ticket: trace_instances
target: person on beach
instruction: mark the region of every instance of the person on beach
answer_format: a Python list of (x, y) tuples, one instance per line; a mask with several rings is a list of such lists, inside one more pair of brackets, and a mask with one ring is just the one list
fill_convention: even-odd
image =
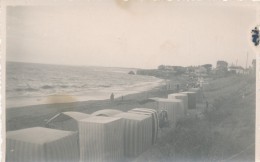
[(168, 112), (165, 110), (161, 110), (160, 114), (159, 115), (159, 127), (162, 128), (169, 126), (168, 119)]
[(113, 102), (114, 100), (114, 96), (113, 92), (110, 96), (110, 101)]

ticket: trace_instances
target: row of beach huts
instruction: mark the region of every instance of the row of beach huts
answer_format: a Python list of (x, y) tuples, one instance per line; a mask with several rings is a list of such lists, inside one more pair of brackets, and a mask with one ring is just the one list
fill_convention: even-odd
[(201, 90), (198, 88), (193, 88), (188, 92), (184, 92), (169, 94), (167, 98), (152, 98), (140, 108), (135, 108), (125, 112), (113, 109), (106, 109), (97, 111), (91, 114), (87, 114), (79, 112), (63, 112), (54, 116), (47, 122), (46, 127), (36, 127), (6, 132), (6, 162), (69, 162), (102, 161), (126, 161), (135, 158), (155, 144), (157, 140), (161, 130), (159, 126), (159, 116), (161, 111), (166, 111), (169, 123), (169, 129), (175, 129), (177, 122), (185, 118), (189, 110), (196, 109), (196, 97), (198, 100)]

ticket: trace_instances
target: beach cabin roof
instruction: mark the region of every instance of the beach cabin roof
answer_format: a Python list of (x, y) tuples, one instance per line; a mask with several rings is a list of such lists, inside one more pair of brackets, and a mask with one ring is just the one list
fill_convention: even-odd
[(189, 92), (190, 91), (191, 92), (195, 92), (200, 91), (200, 88), (190, 88)]
[(150, 98), (148, 99), (153, 100), (159, 102), (183, 102), (181, 100), (177, 99), (161, 98)]
[(155, 97), (154, 98), (150, 98), (147, 100), (152, 101), (157, 101), (161, 98)]
[(183, 93), (172, 93), (174, 94), (169, 94), (168, 97), (169, 99), (169, 96), (187, 96), (187, 94)]
[(38, 162), (49, 161), (47, 162), (56, 161), (62, 162), (65, 161), (79, 161), (79, 150), (77, 140), (77, 135), (75, 132), (59, 130), (52, 129), (40, 127), (32, 127), (34, 128), (29, 128), (13, 131), (7, 132), (6, 145), (6, 161), (9, 162)]
[(112, 122), (121, 119), (118, 117), (110, 117), (96, 116), (91, 116), (91, 117), (84, 119), (79, 122), (84, 123), (84, 122), (93, 123), (101, 123), (103, 124)]
[(67, 112), (63, 112), (56, 115), (47, 121), (46, 125), (47, 123), (47, 125), (52, 122), (60, 122), (68, 120), (73, 119), (77, 121), (81, 120), (82, 119), (86, 118), (90, 116), (91, 115), (83, 113), (79, 112), (76, 112), (71, 111)]
[(46, 127), (51, 128), (63, 130), (74, 131), (78, 131), (78, 122), (83, 119), (90, 117), (90, 115), (88, 114), (83, 113), (79, 112), (74, 112), (70, 111), (72, 112), (63, 112), (56, 115), (47, 121), (46, 126)]
[(7, 139), (9, 139), (31, 143), (43, 144), (49, 142), (55, 141), (64, 137), (74, 134), (74, 132), (68, 131), (64, 131), (53, 129), (41, 127), (32, 127), (34, 128), (29, 128), (13, 131), (11, 131), (7, 132)]
[(187, 91), (185, 92), (181, 92), (179, 93), (188, 94), (193, 94), (197, 92)]
[(114, 115), (122, 113), (122, 111), (114, 109), (102, 109), (104, 110), (99, 110), (91, 114), (91, 116), (106, 116), (107, 117), (114, 116)]
[(63, 112), (61, 113), (67, 116), (76, 120), (80, 120), (86, 118), (90, 116), (91, 115), (79, 112), (75, 112), (72, 111), (68, 112)]
[(80, 153), (81, 161), (122, 161), (123, 154), (124, 148), (123, 137), (123, 123), (121, 118), (115, 117), (93, 116), (84, 119), (79, 122), (79, 137)]
[(137, 114), (125, 112), (123, 113), (121, 113), (114, 116), (119, 117), (126, 119), (137, 120), (143, 120), (149, 117), (146, 116), (148, 115)]
[[(131, 109), (133, 110), (145, 112), (156, 113), (157, 113), (157, 111), (153, 109), (145, 108), (133, 108), (135, 109)], [(131, 110), (130, 109), (130, 111), (131, 111)]]

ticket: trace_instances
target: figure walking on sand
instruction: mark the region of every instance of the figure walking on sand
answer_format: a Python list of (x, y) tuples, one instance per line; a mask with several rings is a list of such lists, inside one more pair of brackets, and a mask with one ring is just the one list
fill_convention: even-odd
[(180, 87), (178, 83), (176, 87), (177, 87), (177, 92), (179, 92)]
[(206, 107), (205, 112), (208, 113), (209, 111), (209, 103), (207, 99), (206, 102), (206, 106), (205, 104)]
[(113, 102), (114, 100), (114, 96), (113, 92), (110, 96), (110, 101)]

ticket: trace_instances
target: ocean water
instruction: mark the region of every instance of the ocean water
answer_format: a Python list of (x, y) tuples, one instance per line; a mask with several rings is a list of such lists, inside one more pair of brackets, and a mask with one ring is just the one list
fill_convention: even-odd
[(137, 69), (125, 68), (114, 68), (96, 67), (74, 66), (55, 65), (39, 64), (25, 63), (7, 62), (6, 67), (6, 107), (8, 108), (25, 106), (30, 105), (57, 103), (81, 101), (108, 99), (112, 92), (118, 97), (128, 94), (135, 93), (151, 89), (159, 85), (163, 82), (162, 80), (154, 77), (137, 75), (129, 75), (128, 72), (132, 70), (134, 71)]

